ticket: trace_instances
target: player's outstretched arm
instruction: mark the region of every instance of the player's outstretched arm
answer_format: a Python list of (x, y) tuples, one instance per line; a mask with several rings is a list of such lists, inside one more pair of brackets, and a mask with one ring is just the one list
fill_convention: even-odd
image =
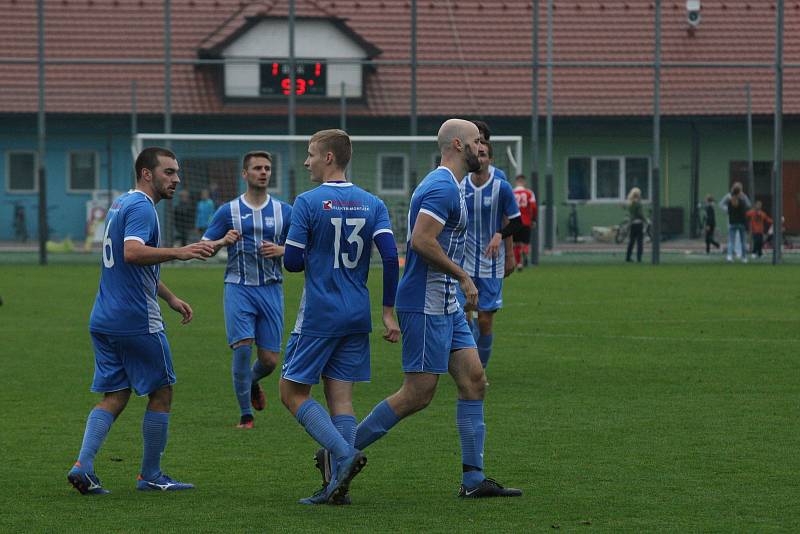
[(210, 244), (213, 248), (213, 255), (215, 255), (221, 248), (229, 246), (233, 244), (240, 239), (241, 235), (236, 229), (232, 229), (227, 231), (225, 235), (221, 238), (217, 240), (210, 240), (203, 237), (201, 241)]
[(466, 309), (474, 309), (477, 305), (478, 292), (470, 276), (458, 265), (448, 257), (436, 239), (443, 229), (444, 225), (433, 217), (425, 213), (419, 212), (412, 231), (411, 242), (411, 248), (429, 264), (457, 280), (466, 298)]
[(169, 248), (151, 247), (133, 239), (125, 241), (124, 248), (124, 262), (138, 265), (153, 265), (173, 260), (182, 260), (199, 259), (204, 260), (213, 255), (214, 251), (213, 247), (207, 242), (201, 242), (195, 243), (178, 248)]
[(164, 300), (172, 309), (181, 314), (182, 318), (181, 324), (186, 324), (192, 320), (193, 316), (193, 311), (189, 304), (175, 296), (163, 282), (159, 281), (157, 292), (158, 296)]

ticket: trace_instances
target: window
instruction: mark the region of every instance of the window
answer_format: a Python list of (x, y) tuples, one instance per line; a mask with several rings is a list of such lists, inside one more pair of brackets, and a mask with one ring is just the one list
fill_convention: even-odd
[(595, 159), (595, 199), (615, 199), (619, 198), (620, 192), (620, 159), (598, 159)]
[(33, 152), (23, 152), (8, 152), (6, 159), (6, 185), (8, 192), (33, 192), (38, 190), (36, 175), (36, 154)]
[(587, 200), (591, 198), (591, 158), (570, 158), (568, 161), (568, 200)]
[(408, 160), (406, 154), (378, 154), (378, 188), (381, 193), (403, 193), (407, 192), (408, 175)]
[(569, 158), (567, 164), (567, 192), (569, 201), (621, 201), (626, 199), (629, 190), (633, 187), (640, 187), (643, 199), (649, 199), (650, 167), (650, 160), (646, 157), (614, 157), (577, 157)]
[(643, 199), (649, 199), (649, 179), (650, 175), (649, 162), (649, 158), (625, 158), (625, 194), (634, 187), (640, 188)]
[(69, 192), (76, 192), (91, 191), (97, 189), (99, 172), (98, 159), (97, 153), (92, 151), (77, 151), (68, 153), (68, 174), (67, 183)]

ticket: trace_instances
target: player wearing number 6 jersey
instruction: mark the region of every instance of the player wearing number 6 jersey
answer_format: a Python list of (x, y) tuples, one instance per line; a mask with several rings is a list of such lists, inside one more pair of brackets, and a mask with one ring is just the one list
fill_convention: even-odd
[(157, 299), (161, 297), (173, 309), (183, 316), (183, 325), (191, 321), (193, 314), (191, 307), (172, 293), (160, 280), (159, 263), (172, 260), (206, 259), (214, 250), (209, 243), (196, 243), (180, 248), (160, 248), (160, 232), (155, 205), (163, 198), (172, 199), (179, 181), (177, 161), (172, 151), (152, 146), (142, 151), (135, 163), (137, 181), (135, 189), (117, 198), (109, 211), (103, 245), (100, 283), (89, 325), (95, 352), (95, 370), (91, 391), (103, 393), (104, 397), (89, 414), (78, 459), (67, 475), (68, 481), (82, 494), (107, 494), (94, 471), (94, 460), (113, 423), (126, 406), (132, 391), (149, 399), (142, 426), (144, 449), (137, 489), (145, 491), (172, 491), (192, 488), (191, 484), (178, 482), (161, 472), (160, 459), (166, 446), (174, 375), (171, 356)]
[[(373, 241), (383, 258), (383, 306), (384, 340), (397, 343), (400, 331), (393, 314), (399, 269), (397, 254), (387, 209), (380, 199), (347, 181), (344, 171), (351, 157), (352, 150), (349, 136), (341, 130), (325, 130), (315, 133), (310, 140), (305, 165), (314, 181), (322, 185), (297, 197), (292, 210), (292, 222), (285, 244), (284, 264), (288, 271), (305, 271), (305, 285), (295, 326), (286, 348), (280, 383), (281, 401), (316, 441), (331, 453), (333, 461), (331, 481), (315, 494), (299, 502), (307, 504), (340, 503), (346, 493), (350, 482), (366, 463), (366, 457), (354, 447), (356, 421), (352, 406), (352, 383), (370, 380), (369, 333), (371, 329), (369, 292), (366, 285)], [(330, 414), (310, 396), (311, 386), (319, 382), (321, 376)]]

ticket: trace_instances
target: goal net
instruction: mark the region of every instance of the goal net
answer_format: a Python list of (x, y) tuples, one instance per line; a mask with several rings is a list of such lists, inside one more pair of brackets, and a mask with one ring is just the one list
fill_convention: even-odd
[[(197, 239), (202, 216), (206, 212), (199, 202), (209, 199), (216, 207), (244, 192), (245, 186), (241, 173), (243, 154), (255, 150), (266, 150), (273, 155), (273, 170), (268, 191), (277, 198), (292, 203), (295, 196), (315, 186), (303, 165), (310, 135), (264, 135), (171, 134), (140, 133), (133, 137), (131, 148), (134, 158), (146, 146), (167, 146), (176, 153), (180, 166), (181, 185), (175, 198), (159, 205), (164, 244), (173, 244)], [(408, 204), (416, 184), (440, 162), (435, 136), (351, 136), (354, 153), (346, 174), (352, 182), (380, 197), (388, 208), (398, 246), (403, 249), (406, 241)], [(511, 181), (522, 170), (522, 136), (493, 136), (491, 140), (495, 166), (503, 170)]]

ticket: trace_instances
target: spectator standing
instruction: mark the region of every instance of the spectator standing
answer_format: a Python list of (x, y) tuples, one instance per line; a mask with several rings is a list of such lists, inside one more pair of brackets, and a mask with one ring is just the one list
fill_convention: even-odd
[(637, 252), (637, 262), (641, 263), (643, 248), (643, 238), (645, 219), (641, 199), (641, 191), (637, 186), (630, 190), (627, 197), (630, 223), (630, 233), (626, 256), (626, 262), (632, 262), (631, 256), (634, 244), (636, 242)]
[(726, 261), (732, 263), (734, 251), (737, 258), (741, 259), (743, 263), (747, 262), (745, 238), (746, 213), (750, 206), (750, 201), (746, 194), (742, 191), (742, 184), (739, 182), (734, 182), (730, 192), (723, 197), (719, 204), (728, 214), (729, 224), (728, 243)]
[(752, 238), (752, 258), (761, 257), (763, 253), (763, 249), (765, 229), (773, 224), (773, 220), (762, 210), (762, 201), (756, 201), (753, 209), (746, 212), (746, 216), (749, 226)]

